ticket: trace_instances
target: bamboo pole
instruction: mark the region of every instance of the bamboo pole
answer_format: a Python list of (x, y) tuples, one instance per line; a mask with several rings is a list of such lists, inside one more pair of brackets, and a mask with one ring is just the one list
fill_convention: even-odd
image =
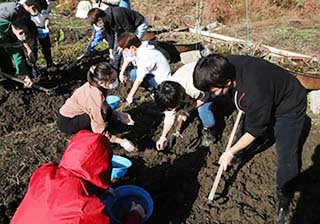
[[(193, 33), (197, 33), (201, 35), (209, 37), (220, 40), (233, 42), (246, 43), (246, 41), (241, 39), (236, 38), (223, 35), (206, 31), (197, 31), (196, 29), (190, 28), (189, 31)], [(314, 57), (298, 53), (285, 50), (276, 48), (266, 45), (261, 45), (261, 46), (266, 48), (267, 49), (272, 53), (288, 57), (296, 57), (308, 59), (312, 59)]]

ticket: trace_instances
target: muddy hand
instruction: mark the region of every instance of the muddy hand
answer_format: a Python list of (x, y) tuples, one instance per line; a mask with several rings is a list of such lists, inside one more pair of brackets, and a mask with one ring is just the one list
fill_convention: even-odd
[(179, 138), (183, 138), (183, 135), (180, 133), (181, 132), (177, 130), (174, 134), (173, 132), (173, 136)]

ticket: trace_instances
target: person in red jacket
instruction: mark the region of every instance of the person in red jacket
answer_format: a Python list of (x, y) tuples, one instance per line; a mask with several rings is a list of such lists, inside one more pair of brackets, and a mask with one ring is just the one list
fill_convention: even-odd
[[(28, 223), (37, 224), (41, 224), (45, 223), (50, 224), (87, 224), (91, 223), (100, 224), (107, 224), (111, 222), (109, 217), (104, 211), (104, 206), (100, 200), (99, 196), (109, 190), (111, 193), (110, 186), (110, 179), (112, 168), (111, 160), (113, 155), (113, 152), (108, 139), (105, 135), (97, 133), (93, 133), (87, 130), (82, 130), (73, 137), (63, 155), (59, 165), (53, 162), (50, 162), (43, 165), (32, 175), (26, 195), (15, 213), (11, 222), (13, 224)], [(141, 205), (133, 203), (133, 205), (130, 212), (124, 217), (124, 224), (136, 224), (140, 223), (144, 215), (144, 211)]]

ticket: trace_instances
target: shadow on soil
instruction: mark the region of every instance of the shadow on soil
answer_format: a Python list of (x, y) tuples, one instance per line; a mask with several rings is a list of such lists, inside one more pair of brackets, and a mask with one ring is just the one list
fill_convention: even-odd
[(314, 153), (312, 157), (313, 164), (294, 179), (294, 186), (296, 192), (300, 192), (300, 196), (298, 201), (295, 207), (295, 210), (290, 223), (295, 224), (305, 223), (312, 224), (320, 223), (320, 209), (319, 205), (320, 197), (319, 191), (320, 187), (320, 181), (319, 177), (320, 169), (320, 144), (314, 149)]
[[(209, 149), (199, 147), (196, 151), (182, 156), (176, 159), (172, 162), (168, 156), (167, 161), (153, 167), (147, 167), (145, 164), (148, 159), (146, 156), (144, 158), (131, 158), (134, 165), (128, 173), (128, 182), (122, 180), (116, 184), (122, 185), (125, 184), (136, 184), (146, 189), (152, 195), (154, 202), (154, 211), (147, 223), (159, 224), (168, 223), (184, 223), (186, 219), (190, 216), (191, 207), (198, 196), (200, 185), (197, 179), (198, 174), (204, 163)], [(172, 155), (172, 159), (176, 157), (176, 155)]]

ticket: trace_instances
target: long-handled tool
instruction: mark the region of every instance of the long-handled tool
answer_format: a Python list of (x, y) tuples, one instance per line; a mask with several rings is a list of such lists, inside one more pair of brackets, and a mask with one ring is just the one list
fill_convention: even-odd
[[(24, 84), (24, 81), (18, 78), (12, 76), (1, 71), (0, 70), (0, 75), (7, 79), (11, 79), (10, 80), (23, 84)], [(50, 95), (51, 93), (52, 95), (52, 90), (50, 89), (45, 88), (36, 84), (32, 84), (32, 86), (31, 87), (38, 90), (43, 91)]]
[[(239, 110), (238, 114), (230, 136), (227, 146), (225, 151), (229, 150), (233, 141), (233, 139), (234, 137), (239, 124), (242, 116), (243, 115), (243, 111)], [(214, 197), (216, 190), (222, 174), (223, 170), (223, 165), (220, 165), (218, 172), (214, 181), (214, 183), (210, 192), (209, 197), (208, 195), (208, 200), (212, 201)]]
[(65, 65), (60, 69), (64, 70), (68, 70), (75, 66), (75, 65), (83, 59), (86, 55), (87, 54), (83, 54), (81, 55), (75, 59), (72, 60), (71, 63)]

